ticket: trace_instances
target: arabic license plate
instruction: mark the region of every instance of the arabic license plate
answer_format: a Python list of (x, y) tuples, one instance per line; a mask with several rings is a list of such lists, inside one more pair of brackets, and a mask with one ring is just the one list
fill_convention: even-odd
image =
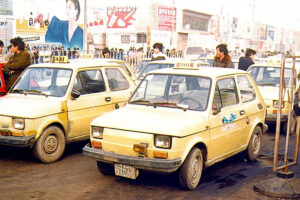
[(119, 164), (115, 164), (114, 167), (116, 176), (120, 176), (132, 179), (136, 179), (136, 176), (137, 178), (139, 172), (137, 168), (136, 170), (134, 167), (126, 165)]

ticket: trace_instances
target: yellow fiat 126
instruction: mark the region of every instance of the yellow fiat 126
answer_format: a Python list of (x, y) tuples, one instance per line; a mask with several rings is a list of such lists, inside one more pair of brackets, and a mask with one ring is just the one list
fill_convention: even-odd
[(129, 76), (128, 71), (118, 64), (99, 60), (95, 61), (91, 60), (76, 60), (68, 62), (65, 57), (54, 57), (57, 62), (32, 65), (25, 70), (6, 96), (0, 98), (0, 145), (6, 145), (18, 147), (28, 147), (32, 148), (35, 157), (45, 163), (53, 162), (59, 159), (63, 153), (67, 143), (78, 140), (89, 139), (90, 122), (95, 118), (104, 113), (120, 107), (124, 105), (136, 87), (134, 80)]
[(208, 67), (195, 67), (191, 64), (182, 66), (178, 64), (173, 68), (155, 70), (148, 73), (123, 108), (105, 114), (91, 121), (91, 133), (90, 137), (91, 143), (86, 145), (83, 149), (83, 154), (95, 159), (99, 170), (103, 174), (110, 174), (135, 179), (142, 170), (165, 173), (179, 171), (179, 180), (182, 187), (191, 190), (197, 187), (204, 167), (208, 167), (237, 153), (243, 152), (248, 160), (253, 161), (258, 157), (262, 143), (262, 135), (267, 129), (265, 122), (266, 108), (263, 100), (252, 78), (248, 72), (232, 69)]
[[(260, 92), (265, 102), (267, 110), (266, 122), (271, 124), (275, 124), (277, 119), (277, 113), (279, 102), (279, 94), (280, 78), (281, 64), (281, 60), (266, 60), (268, 61), (258, 63), (250, 66), (248, 70), (251, 75), (255, 81)], [(297, 96), (295, 99), (291, 99), (290, 95), (291, 85), (292, 63), (286, 62), (284, 77), (284, 81), (287, 89), (284, 95), (281, 118), (281, 132), (286, 133), (288, 125), (287, 126), (288, 120), (289, 110), (290, 104), (293, 108), (293, 111), (291, 113), (291, 118), (290, 131), (291, 133), (295, 132), (296, 128), (296, 115), (299, 114), (299, 107), (297, 103), (298, 99)], [(293, 87), (293, 92), (294, 90), (296, 96), (299, 89), (299, 67), (296, 66), (295, 71), (295, 83)]]

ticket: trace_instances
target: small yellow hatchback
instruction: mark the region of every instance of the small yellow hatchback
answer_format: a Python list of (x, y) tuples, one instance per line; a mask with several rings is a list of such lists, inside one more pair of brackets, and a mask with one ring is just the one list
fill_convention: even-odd
[(35, 157), (45, 163), (50, 163), (59, 159), (63, 153), (67, 143), (78, 140), (89, 139), (90, 122), (95, 118), (104, 113), (123, 106), (133, 92), (136, 87), (135, 82), (124, 68), (119, 64), (99, 60), (95, 61), (91, 60), (74, 60), (67, 63), (47, 63), (32, 65), (25, 70), (6, 96), (0, 98), (0, 145), (5, 145), (19, 147), (28, 147), (32, 148)]
[(83, 154), (92, 158), (96, 159), (99, 171), (104, 174), (110, 174), (135, 179), (142, 170), (165, 173), (170, 173), (178, 170), (180, 184), (183, 188), (191, 190), (197, 187), (204, 167), (208, 167), (237, 153), (244, 152), (247, 158), (252, 161), (256, 159), (260, 152), (262, 141), (262, 135), (267, 129), (265, 122), (266, 108), (263, 100), (252, 78), (248, 72), (232, 69), (208, 67), (195, 67), (191, 64), (183, 66), (177, 65), (172, 68), (151, 71), (146, 75), (127, 103), (123, 108), (107, 113), (91, 121), (91, 133), (90, 137), (91, 143), (86, 145), (83, 149)]
[[(259, 90), (264, 100), (267, 109), (266, 122), (272, 124), (276, 123), (277, 119), (277, 114), (279, 102), (279, 94), (280, 78), (281, 64), (280, 60), (278, 61), (269, 60), (265, 62), (261, 62), (251, 65), (248, 69), (248, 71), (253, 78), (256, 83)], [(292, 68), (291, 63), (287, 62), (285, 68), (285, 73), (284, 78), (285, 84), (287, 89), (284, 95), (282, 108), (281, 123), (281, 132), (287, 133), (288, 121), (289, 110), (290, 104), (293, 109), (291, 113), (291, 117), (290, 132), (294, 133), (296, 129), (296, 115), (299, 115), (299, 108), (298, 103), (297, 93), (299, 89), (299, 67), (296, 66), (295, 71), (295, 83), (293, 87), (293, 91), (295, 92), (295, 99), (291, 99), (289, 93), (292, 89), (291, 84), (291, 80)]]

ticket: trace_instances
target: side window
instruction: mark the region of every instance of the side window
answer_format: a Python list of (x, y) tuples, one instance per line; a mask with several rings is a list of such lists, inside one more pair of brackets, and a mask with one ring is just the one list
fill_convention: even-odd
[[(217, 82), (216, 93), (215, 91), (214, 101), (216, 101), (216, 104), (222, 105), (222, 107), (225, 107), (233, 105), (238, 104), (239, 101), (238, 97), (237, 88), (235, 82), (233, 78), (225, 78), (227, 79), (222, 79), (218, 81)], [(220, 102), (218, 102), (218, 99), (220, 99)], [(218, 97), (215, 95), (219, 95), (219, 97)]]
[(241, 99), (243, 103), (248, 102), (254, 100), (256, 96), (253, 86), (250, 81), (248, 77), (246, 76), (238, 76), (237, 80), (238, 82), (239, 87), (241, 95)]
[(88, 70), (86, 71), (82, 71), (78, 72), (73, 89), (78, 91), (82, 94), (90, 94), (95, 93), (102, 92), (106, 90), (104, 81), (103, 76), (100, 70)]
[(129, 88), (129, 84), (128, 82), (122, 73), (118, 68), (108, 68), (104, 70), (108, 79), (110, 89), (113, 90), (124, 90)]

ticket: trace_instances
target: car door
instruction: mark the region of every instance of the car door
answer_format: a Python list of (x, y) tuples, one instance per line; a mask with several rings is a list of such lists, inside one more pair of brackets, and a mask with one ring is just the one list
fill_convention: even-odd
[(111, 99), (110, 92), (104, 80), (103, 71), (99, 68), (100, 69), (84, 70), (78, 72), (72, 89), (80, 92), (80, 96), (75, 99), (70, 99), (67, 101), (69, 122), (69, 137), (77, 137), (89, 134), (90, 122), (95, 118), (101, 115), (106, 112), (110, 111), (114, 108)]
[(229, 154), (235, 150), (238, 146), (236, 137), (237, 137), (245, 130), (244, 119), (244, 110), (240, 108), (239, 96), (234, 76), (228, 77), (217, 80), (215, 87), (214, 97), (212, 106), (221, 108), (220, 112), (214, 115), (212, 114), (209, 120), (210, 122), (211, 132), (210, 132), (212, 152), (210, 152), (211, 158), (209, 159), (222, 159), (222, 156)]
[(133, 80), (131, 80), (127, 73), (126, 74), (122, 68), (112, 67), (106, 67), (105, 70), (105, 75), (107, 79), (108, 85), (111, 92), (110, 94), (111, 102), (112, 103), (114, 108), (118, 108), (124, 105), (127, 101), (129, 97), (132, 93), (135, 88), (135, 84)]

